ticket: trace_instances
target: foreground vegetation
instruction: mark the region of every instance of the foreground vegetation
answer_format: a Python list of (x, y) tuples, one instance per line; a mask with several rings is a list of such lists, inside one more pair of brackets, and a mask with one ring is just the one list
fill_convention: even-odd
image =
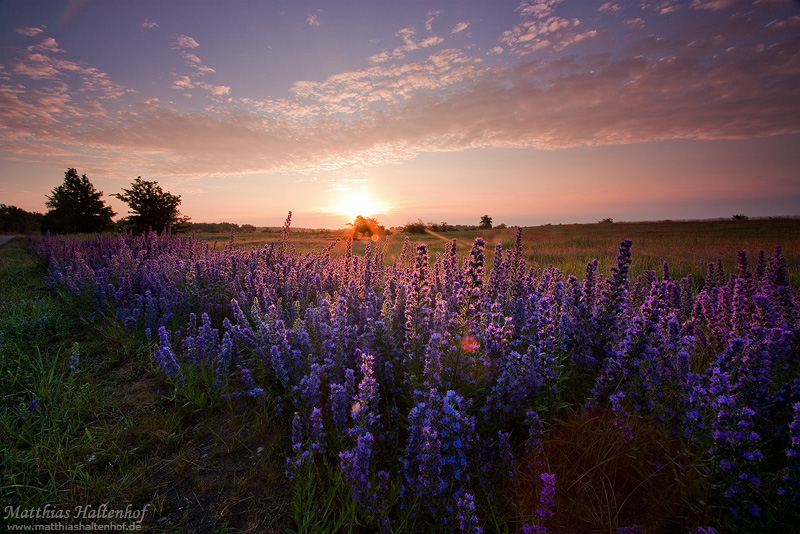
[(114, 320), (68, 291), (45, 287), (46, 264), (32, 256), (24, 239), (18, 238), (0, 247), (0, 444), (0, 532), (14, 524), (32, 527), (54, 520), (7, 520), (7, 507), (35, 510), (49, 505), (51, 509), (75, 511), (78, 506), (147, 507), (143, 531), (158, 532), (283, 532), (288, 520), (289, 488), (284, 476), (284, 452), (290, 441), (266, 407), (252, 407), (244, 412), (236, 403), (218, 401), (203, 408), (185, 402), (162, 378), (152, 356), (152, 346), (140, 333), (124, 331)]
[[(391, 241), (331, 244), (327, 236), (288, 237), (288, 225), (271, 247), (219, 240), (218, 249), (188, 237), (99, 237), (80, 242), (40, 239), (31, 242), (42, 263), (35, 263), (19, 239), (0, 249), (4, 300), (0, 318), (2, 361), (2, 501), (28, 508), (50, 503), (67, 507), (108, 502), (152, 506), (147, 529), (193, 531), (402, 531), (703, 532), (785, 531), (797, 519), (800, 398), (797, 294), (788, 281), (797, 279), (797, 247), (763, 232), (738, 237), (754, 253), (737, 257), (733, 226), (711, 231), (701, 223), (672, 249), (660, 248), (674, 223), (541, 227), (521, 233), (492, 231), (475, 240), (438, 247)], [(647, 273), (646, 262), (671, 257), (688, 257), (683, 273), (672, 264)], [(767, 255), (758, 261), (752, 243), (766, 240)], [(502, 244), (484, 261), (484, 239)], [(614, 230), (616, 243), (608, 266), (591, 262), (592, 255), (606, 263)], [(681, 279), (697, 261), (703, 266), (693, 280)], [(46, 264), (48, 289), (40, 285)], [(545, 260), (550, 250), (563, 261)], [(784, 253), (771, 250), (783, 241)]]

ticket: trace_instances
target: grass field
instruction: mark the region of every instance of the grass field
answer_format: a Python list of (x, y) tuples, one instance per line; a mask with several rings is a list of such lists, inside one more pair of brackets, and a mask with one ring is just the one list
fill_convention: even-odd
[[(752, 263), (756, 261), (758, 252), (763, 250), (769, 258), (776, 245), (781, 245), (789, 267), (792, 285), (800, 287), (800, 218), (776, 218), (772, 219), (681, 221), (550, 225), (523, 228), (524, 253), (529, 265), (539, 269), (553, 265), (567, 274), (582, 277), (587, 264), (594, 259), (599, 259), (598, 272), (605, 273), (615, 264), (619, 244), (624, 238), (633, 240), (632, 275), (638, 276), (648, 269), (661, 273), (663, 259), (668, 262), (672, 277), (680, 278), (691, 274), (697, 287), (705, 279), (708, 263), (720, 260), (728, 271), (734, 267), (738, 250), (746, 250)], [(501, 243), (506, 251), (514, 247), (516, 228), (481, 230), (426, 234), (396, 234), (385, 237), (387, 248), (384, 260), (388, 265), (401, 251), (406, 236), (414, 243), (427, 243), (432, 254), (443, 252), (445, 243), (457, 238), (460, 255), (468, 252), (476, 236), (486, 240), (488, 256), (496, 243)], [(321, 251), (333, 241), (339, 239), (334, 254), (344, 254), (347, 236), (342, 230), (293, 232), (290, 243), (300, 252)], [(258, 247), (280, 239), (280, 232), (240, 234), (235, 237), (238, 246)], [(197, 238), (209, 242), (217, 248), (223, 248), (229, 241), (229, 234), (196, 234)], [(353, 244), (353, 254), (363, 254), (367, 240), (363, 239)]]
[[(292, 446), (290, 422), (274, 417), (274, 407), (182, 392), (155, 366), (152, 343), (140, 333), (125, 331), (112, 316), (105, 316), (79, 298), (63, 290), (45, 288), (46, 265), (33, 258), (22, 238), (0, 247), (0, 501), (1, 506), (33, 511), (48, 504), (52, 510), (72, 510), (85, 505), (143, 509), (145, 532), (259, 532), (312, 531), (315, 519), (335, 516), (350, 505), (328, 486), (315, 486), (311, 478), (301, 479), (310, 486), (299, 490), (283, 475)], [(696, 289), (704, 280), (707, 264), (720, 258), (728, 272), (735, 271), (736, 251), (746, 249), (753, 264), (760, 249), (771, 256), (774, 245), (782, 245), (793, 289), (800, 287), (800, 219), (765, 219), (761, 220), (588, 224), (524, 228), (524, 258), (537, 270), (552, 265), (581, 279), (588, 262), (597, 257), (603, 275), (615, 264), (621, 239), (633, 239), (632, 277), (650, 269), (661, 271), (661, 259), (668, 261), (673, 278), (692, 274)], [(628, 495), (632, 503), (662, 515), (672, 514), (671, 500), (702, 497), (704, 489), (696, 476), (648, 472), (650, 459), (663, 460), (652, 448), (671, 444), (648, 428), (632, 443), (607, 438), (611, 420), (604, 416), (574, 416), (549, 433), (544, 448), (552, 462), (573, 463), (572, 485), (584, 484), (583, 474), (600, 468), (610, 486), (614, 477), (635, 486)], [(414, 242), (428, 242), (432, 258), (453, 239), (458, 239), (460, 257), (467, 255), (475, 237), (486, 239), (487, 272), (495, 242), (513, 250), (516, 229), (407, 236)], [(614, 503), (614, 488), (603, 484), (593, 490), (596, 503), (573, 503), (561, 513), (597, 515), (598, 533), (612, 530), (625, 503)], [(335, 232), (291, 232), (288, 244), (303, 252), (323, 250), (340, 235)], [(279, 234), (246, 234), (236, 237), (237, 247), (259, 247), (280, 239)], [(405, 234), (386, 237), (385, 265), (400, 254)], [(228, 243), (228, 235), (197, 235), (221, 249)], [(580, 459), (559, 457), (565, 447), (583, 451)], [(34, 525), (36, 521), (15, 521), (1, 515), (0, 528), (13, 524)], [(672, 476), (690, 486), (673, 495)], [(367, 532), (354, 524), (340, 524), (342, 532)], [(363, 254), (366, 240), (353, 244), (353, 254)], [(334, 248), (334, 254), (345, 254), (345, 239)], [(663, 499), (663, 509), (655, 511), (654, 499)]]

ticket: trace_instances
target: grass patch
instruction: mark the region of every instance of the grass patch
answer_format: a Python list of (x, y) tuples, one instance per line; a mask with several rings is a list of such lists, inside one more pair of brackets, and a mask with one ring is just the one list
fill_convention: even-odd
[[(284, 431), (271, 418), (271, 407), (260, 402), (218, 402), (200, 412), (196, 403), (177, 395), (153, 363), (152, 346), (141, 337), (126, 333), (70, 295), (43, 286), (44, 267), (28, 253), (24, 239), (15, 239), (0, 248), (0, 429), (0, 498), (3, 508), (69, 510), (74, 519), (76, 507), (108, 505), (108, 509), (147, 508), (143, 524), (146, 531), (223, 532), (227, 530), (282, 533), (289, 515), (290, 489), (284, 475), (287, 440)], [(49, 519), (6, 519), (0, 514), (0, 527), (17, 524), (32, 527)]]

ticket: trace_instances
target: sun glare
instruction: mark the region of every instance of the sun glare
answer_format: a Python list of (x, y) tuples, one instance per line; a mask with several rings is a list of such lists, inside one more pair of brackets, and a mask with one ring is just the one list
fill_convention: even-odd
[(360, 215), (367, 217), (375, 217), (382, 209), (381, 203), (374, 198), (365, 190), (353, 191), (355, 190), (344, 190), (339, 192), (339, 198), (335, 209), (337, 213), (341, 214), (351, 220)]

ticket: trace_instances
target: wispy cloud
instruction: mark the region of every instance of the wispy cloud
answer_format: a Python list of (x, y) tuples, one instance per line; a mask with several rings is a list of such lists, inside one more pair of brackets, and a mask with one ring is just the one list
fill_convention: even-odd
[(375, 104), (395, 104), (408, 99), (421, 91), (440, 89), (476, 79), (482, 68), (482, 59), (467, 55), (457, 49), (447, 49), (431, 54), (426, 60), (394, 66), (376, 66), (363, 71), (349, 72), (332, 76), (322, 82), (314, 82), (308, 81), (295, 83), (291, 89), (294, 96), (312, 106), (321, 113), (353, 113), (373, 109)]
[[(232, 174), (255, 172), (311, 173), (407, 160), (427, 151), (455, 151), (480, 147), (534, 147), (542, 149), (641, 142), (659, 139), (731, 139), (800, 132), (800, 60), (797, 39), (800, 17), (788, 16), (766, 23), (742, 17), (708, 31), (700, 25), (689, 25), (677, 35), (657, 37), (631, 31), (613, 47), (623, 48), (618, 55), (604, 51), (599, 38), (597, 53), (584, 55), (556, 53), (598, 35), (598, 30), (571, 18), (559, 17), (557, 1), (521, 2), (517, 22), (481, 59), (475, 49), (439, 48), (442, 39), (434, 35), (419, 37), (411, 26), (396, 31), (397, 44), (367, 68), (341, 72), (321, 80), (296, 81), (285, 98), (236, 98), (235, 85), (201, 63), (198, 41), (182, 34), (173, 43), (188, 68), (172, 77), (171, 87), (202, 100), (207, 107), (190, 113), (146, 95), (123, 110), (110, 110), (102, 98), (119, 97), (130, 90), (113, 83), (105, 72), (64, 58), (65, 53), (54, 39), (44, 37), (22, 52), (9, 71), (19, 79), (0, 82), (0, 147), (23, 157), (37, 150), (72, 154), (88, 150), (107, 163), (157, 175)], [(619, 16), (631, 26), (641, 27), (654, 12), (635, 10), (640, 17)], [(693, 15), (687, 8), (675, 14), (676, 22)], [(34, 89), (24, 86), (29, 79), (41, 84)], [(656, 14), (673, 4), (654, 6)], [(429, 14), (426, 29), (439, 14)]]
[(634, 29), (641, 30), (647, 26), (645, 22), (642, 18), (638, 17), (633, 19), (627, 19), (623, 21), (624, 24)]
[(427, 18), (425, 22), (425, 27), (428, 32), (433, 32), (433, 23), (441, 14), (443, 10), (432, 10), (427, 13)]
[(454, 34), (459, 33), (465, 30), (470, 26), (470, 22), (460, 22), (451, 30), (451, 34)]
[(523, 1), (516, 10), (523, 20), (510, 30), (503, 32), (499, 39), (515, 56), (524, 56), (542, 50), (560, 51), (569, 46), (597, 36), (599, 32), (595, 30), (577, 31), (582, 22), (576, 18), (569, 19), (554, 15), (557, 6), (562, 0), (538, 0), (534, 1)]
[(307, 22), (309, 26), (320, 26), (320, 23), (318, 14), (314, 13), (312, 14), (308, 14), (306, 18), (306, 22)]
[(70, 90), (66, 82), (75, 76), (79, 78), (83, 90), (97, 94), (100, 98), (109, 99), (118, 98), (126, 92), (125, 88), (113, 82), (106, 73), (96, 68), (80, 63), (64, 59), (60, 56), (64, 51), (59, 46), (56, 40), (51, 37), (45, 37), (39, 43), (27, 47), (21, 58), (13, 64), (12, 70), (14, 74), (36, 80), (59, 80), (50, 87), (66, 93)]
[(693, 1), (690, 7), (693, 9), (697, 9), (718, 10), (730, 8), (742, 3), (741, 0), (693, 0)]
[(619, 3), (612, 2), (604, 2), (598, 9), (599, 12), (616, 12), (621, 10), (622, 8)]
[(199, 43), (192, 37), (184, 35), (179, 35), (174, 42), (174, 47), (177, 48), (186, 65), (192, 70), (188, 73), (172, 73), (173, 77), (172, 88), (182, 91), (184, 96), (188, 98), (192, 97), (192, 90), (196, 88), (200, 88), (210, 95), (218, 97), (229, 95), (231, 90), (230, 85), (214, 84), (202, 81), (202, 77), (207, 74), (216, 73), (214, 69), (204, 64), (198, 55), (190, 51), (200, 47)]
[(518, 6), (517, 11), (524, 17), (545, 18), (550, 16), (554, 11), (556, 6), (564, 0), (523, 0)]
[(398, 31), (396, 35), (403, 41), (402, 45), (397, 47), (390, 51), (385, 49), (381, 53), (370, 56), (369, 61), (373, 63), (381, 63), (393, 59), (403, 59), (411, 52), (427, 48), (433, 47), (444, 42), (444, 39), (436, 35), (430, 36), (421, 39), (417, 39), (415, 27), (406, 27)]
[(41, 27), (18, 27), (14, 31), (18, 34), (30, 37), (33, 37), (42, 33), (45, 30)]
[(684, 6), (683, 4), (674, 0), (663, 0), (665, 1), (651, 2), (642, 2), (642, 8), (654, 11), (661, 15), (666, 15), (679, 12)]
[(192, 37), (184, 35), (178, 35), (175, 39), (174, 43), (177, 48), (188, 48), (192, 49), (200, 47), (199, 46), (198, 42)]
[(145, 30), (149, 30), (154, 29), (159, 27), (158, 23), (147, 19), (145, 19), (140, 25), (141, 28)]
[(185, 50), (181, 50), (181, 56), (186, 60), (187, 64), (194, 68), (197, 72), (202, 74), (215, 72), (215, 70), (203, 64), (199, 57), (195, 54)]

